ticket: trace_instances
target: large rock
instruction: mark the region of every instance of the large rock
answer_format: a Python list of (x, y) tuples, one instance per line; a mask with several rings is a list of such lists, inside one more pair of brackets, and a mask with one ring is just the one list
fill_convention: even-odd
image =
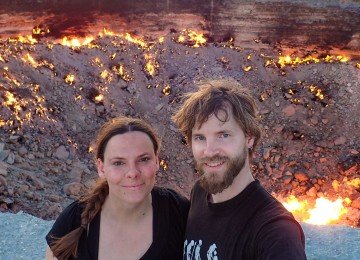
[(70, 195), (76, 196), (79, 195), (82, 187), (82, 184), (77, 182), (70, 182), (72, 183), (65, 184), (63, 188), (63, 189), (65, 193), (65, 194)]
[(63, 160), (67, 159), (69, 156), (69, 151), (67, 151), (66, 147), (62, 145), (63, 146), (59, 146), (56, 150), (54, 154), (56, 158)]

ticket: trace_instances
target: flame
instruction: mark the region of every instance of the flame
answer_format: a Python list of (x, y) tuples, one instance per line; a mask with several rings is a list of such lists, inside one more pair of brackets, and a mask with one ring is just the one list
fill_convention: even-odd
[(310, 85), (309, 88), (310, 92), (314, 94), (315, 96), (321, 100), (325, 99), (324, 98), (324, 94), (323, 94), (321, 89), (320, 88), (313, 85)]
[(116, 34), (114, 32), (109, 30), (105, 28), (103, 28), (103, 31), (99, 33), (99, 36), (102, 37), (105, 35), (106, 36), (113, 36)]
[(104, 70), (100, 72), (100, 77), (108, 82), (111, 82), (112, 80), (112, 76), (110, 72), (106, 70)]
[(160, 166), (164, 169), (162, 170), (167, 170), (168, 167), (165, 161), (165, 160), (162, 159), (160, 162)]
[(131, 76), (125, 71), (124, 66), (123, 64), (119, 64), (118, 66), (113, 66), (112, 69), (115, 73), (115, 74), (120, 76), (120, 78), (121, 78), (126, 82), (128, 82), (132, 80)]
[(356, 66), (356, 68), (360, 69), (360, 63), (357, 63)]
[(38, 43), (38, 42), (35, 38), (34, 39), (32, 35), (28, 35), (24, 36), (19, 36), (16, 38), (10, 38), (8, 39), (9, 43), (14, 43), (19, 42), (24, 44), (28, 44), (32, 45)]
[(166, 96), (170, 95), (171, 91), (171, 88), (168, 84), (167, 86), (163, 88), (162, 93)]
[(165, 37), (163, 37), (163, 36), (159, 38), (158, 41), (160, 44), (164, 43)]
[(147, 61), (145, 65), (144, 71), (145, 70), (149, 76), (153, 77), (157, 72), (157, 70), (159, 66), (158, 64), (152, 56), (148, 54), (145, 54), (144, 56)]
[(339, 219), (343, 214), (347, 213), (347, 209), (343, 207), (343, 202), (344, 200), (340, 198), (333, 202), (325, 198), (318, 198), (316, 201), (315, 208), (309, 210), (310, 216), (310, 218), (304, 221), (307, 223), (319, 225), (323, 225), (331, 223), (331, 222)]
[(99, 67), (103, 67), (103, 64), (100, 58), (99, 57), (95, 57), (92, 61), (93, 63)]
[(195, 45), (194, 43), (193, 47), (197, 47), (204, 46), (206, 42), (206, 39), (202, 33), (198, 33), (194, 31), (191, 30), (190, 29), (188, 34), (190, 38), (190, 40), (195, 42)]
[[(341, 62), (343, 63), (347, 62), (351, 59), (350, 58), (342, 55), (333, 56), (331, 55), (327, 55), (323, 58), (322, 59), (314, 57), (310, 55), (303, 58), (299, 57), (291, 57), (290, 55), (287, 55), (283, 56), (279, 56), (277, 63), (282, 68), (288, 65), (294, 67), (298, 65), (314, 63), (318, 63), (322, 61), (327, 63), (331, 63), (335, 61)], [(265, 65), (266, 66), (272, 64), (268, 60)]]
[(185, 36), (183, 35), (179, 35), (178, 40), (177, 38), (177, 42), (181, 43), (185, 42)]
[(70, 37), (64, 36), (66, 37), (63, 37), (60, 43), (62, 45), (67, 46), (74, 49), (74, 48), (78, 48), (82, 46), (90, 44), (94, 39), (94, 37), (92, 36), (88, 36), (83, 39), (78, 38), (74, 37)]
[(175, 41), (182, 44), (186, 43), (186, 45), (191, 46), (195, 48), (197, 48), (201, 46), (205, 46), (207, 41), (203, 33), (196, 32), (192, 30), (188, 30), (186, 29), (185, 31), (184, 29)]
[(75, 75), (71, 74), (68, 74), (65, 78), (65, 82), (70, 85), (72, 85), (73, 84), (75, 79)]
[(34, 68), (37, 68), (39, 65), (39, 63), (35, 61), (35, 59), (28, 53), (21, 59), (25, 62), (29, 62)]
[(95, 103), (99, 103), (103, 101), (104, 99), (104, 95), (102, 94), (100, 94), (94, 97), (94, 99)]
[(1, 54), (0, 55), (0, 61), (5, 62), (5, 61)]
[(127, 41), (134, 43), (140, 46), (141, 48), (146, 49), (148, 48), (148, 44), (146, 42), (139, 38), (136, 38), (132, 36), (128, 33), (126, 33), (124, 37)]
[(357, 189), (359, 189), (360, 187), (360, 178), (355, 178), (355, 179), (348, 181), (346, 181), (346, 183), (348, 186), (352, 186), (356, 188)]
[(333, 201), (323, 197), (317, 198), (313, 207), (309, 204), (307, 200), (301, 201), (291, 194), (284, 202), (282, 202), (285, 208), (294, 214), (294, 216), (301, 221), (311, 224), (320, 225), (324, 225), (329, 224), (335, 222), (341, 218), (341, 216), (347, 213), (347, 209), (343, 205), (344, 203), (350, 206), (351, 200), (348, 198), (343, 199), (339, 197), (337, 200)]
[(246, 66), (246, 67), (242, 69), (246, 72), (248, 72), (252, 70), (252, 67), (250, 66)]

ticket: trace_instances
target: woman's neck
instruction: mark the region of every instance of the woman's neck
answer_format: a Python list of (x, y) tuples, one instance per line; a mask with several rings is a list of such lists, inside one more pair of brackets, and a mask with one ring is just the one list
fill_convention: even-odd
[(101, 211), (101, 215), (109, 220), (117, 223), (126, 224), (136, 223), (152, 212), (152, 197), (150, 193), (146, 199), (140, 203), (134, 204), (136, 203), (126, 203), (118, 201), (116, 197), (114, 197), (109, 194), (105, 201)]

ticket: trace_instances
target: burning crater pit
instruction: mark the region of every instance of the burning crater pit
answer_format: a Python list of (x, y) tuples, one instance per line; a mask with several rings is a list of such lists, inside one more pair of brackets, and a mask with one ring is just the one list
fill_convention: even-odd
[[(255, 175), (299, 220), (315, 224), (340, 223), (360, 227), (360, 178), (359, 111), (360, 89), (359, 32), (353, 24), (358, 24), (359, 4), (350, 0), (329, 6), (329, 1), (317, 6), (291, 1), (285, 2), (290, 14), (281, 17), (279, 13), (285, 7), (274, 1), (259, 1), (253, 4), (231, 1), (154, 1), (138, 1), (120, 4), (115, 1), (93, 1), (88, 5), (78, 5), (83, 1), (64, 1), (53, 4), (49, 1), (33, 1), (31, 6), (8, 4), (20, 1), (3, 1), (0, 10), (1, 35), (0, 46), (0, 211), (23, 211), (47, 219), (54, 218), (70, 200), (79, 196), (96, 179), (96, 172), (92, 162), (91, 141), (100, 125), (107, 120), (121, 114), (144, 118), (157, 128), (163, 141), (161, 156), (161, 169), (157, 177), (158, 184), (168, 186), (188, 195), (195, 179), (191, 154), (170, 118), (181, 99), (181, 95), (193, 90), (193, 82), (207, 78), (232, 77), (251, 90), (258, 101), (260, 120), (264, 128), (262, 141), (252, 162)], [(291, 13), (299, 14), (300, 10), (304, 11), (298, 20)], [(297, 24), (302, 24), (297, 30), (289, 32)], [(315, 37), (316, 28), (324, 32)], [(342, 21), (334, 25), (334, 18)], [(329, 37), (336, 30), (336, 37)], [(344, 15), (335, 18), (334, 14)]]

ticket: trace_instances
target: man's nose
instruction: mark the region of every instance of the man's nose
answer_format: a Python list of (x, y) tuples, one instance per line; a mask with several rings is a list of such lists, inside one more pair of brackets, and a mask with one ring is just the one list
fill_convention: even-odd
[(218, 154), (218, 148), (215, 142), (210, 140), (209, 139), (206, 143), (206, 146), (204, 152), (204, 156), (208, 157), (212, 157)]

